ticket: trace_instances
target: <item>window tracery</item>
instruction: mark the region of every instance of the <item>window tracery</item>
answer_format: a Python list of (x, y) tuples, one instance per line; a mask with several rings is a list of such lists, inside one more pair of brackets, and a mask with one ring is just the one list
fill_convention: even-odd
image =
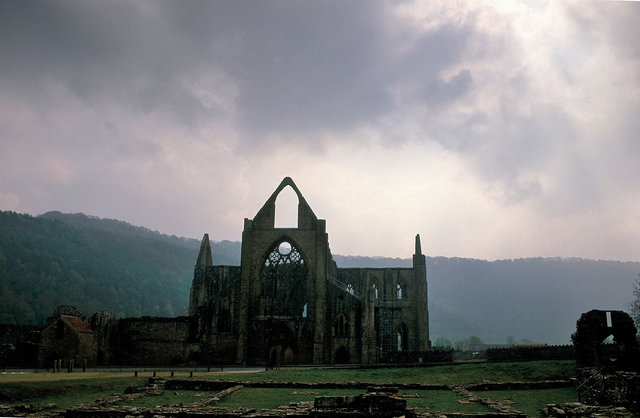
[(261, 270), (262, 286), (261, 290), (260, 309), (261, 314), (267, 316), (285, 316), (306, 317), (306, 285), (307, 269), (305, 261), (298, 249), (290, 241), (284, 240), (276, 244), (267, 255)]

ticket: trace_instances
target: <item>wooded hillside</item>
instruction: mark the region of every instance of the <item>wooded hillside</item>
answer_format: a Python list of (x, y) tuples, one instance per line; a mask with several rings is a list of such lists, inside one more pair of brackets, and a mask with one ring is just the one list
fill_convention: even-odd
[[(174, 316), (186, 314), (188, 303), (188, 295), (199, 246), (198, 240), (172, 237), (119, 221), (91, 217), (81, 214), (68, 215), (57, 212), (50, 212), (38, 217), (8, 212), (0, 212), (0, 299), (2, 303), (0, 310), (0, 323), (12, 323), (31, 324), (42, 323), (59, 304), (77, 305), (81, 312), (89, 314), (101, 310), (109, 310), (121, 316)], [(215, 263), (223, 264), (239, 264), (239, 247), (237, 243), (213, 243)], [(225, 254), (238, 254), (237, 258)]]

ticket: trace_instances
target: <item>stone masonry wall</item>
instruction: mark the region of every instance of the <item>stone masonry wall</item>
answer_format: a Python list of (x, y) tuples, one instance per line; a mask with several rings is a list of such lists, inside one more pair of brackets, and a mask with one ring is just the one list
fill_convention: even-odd
[(184, 364), (195, 360), (199, 348), (192, 337), (194, 324), (190, 317), (167, 318), (151, 317), (121, 319), (119, 326), (119, 344), (116, 349), (116, 356), (118, 364), (139, 365), (171, 365)]

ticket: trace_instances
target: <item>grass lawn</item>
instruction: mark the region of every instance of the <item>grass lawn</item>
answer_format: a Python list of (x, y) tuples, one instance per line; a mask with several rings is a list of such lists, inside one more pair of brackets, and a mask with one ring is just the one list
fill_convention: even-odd
[(542, 408), (546, 405), (552, 403), (557, 403), (578, 402), (578, 397), (577, 392), (572, 388), (559, 388), (555, 389), (520, 390), (500, 391), (476, 391), (475, 394), (483, 398), (500, 399), (507, 399), (513, 402), (512, 406), (516, 409), (524, 413), (528, 416), (542, 416)]
[(280, 388), (243, 388), (234, 395), (224, 399), (216, 405), (217, 407), (230, 408), (238, 408), (242, 407), (253, 408), (257, 410), (264, 409), (275, 409), (282, 405), (287, 405), (292, 402), (297, 402), (312, 401), (318, 396), (341, 396), (356, 395), (363, 392), (362, 390), (352, 389), (343, 390), (337, 389), (329, 389), (313, 390), (313, 394), (308, 390), (302, 389)]
[[(285, 368), (280, 370), (252, 373), (242, 373), (198, 372), (193, 374), (193, 378), (223, 379), (230, 380), (316, 383), (321, 382), (361, 382), (392, 385), (402, 383), (414, 383), (448, 385), (466, 385), (489, 380), (495, 382), (567, 379), (575, 375), (575, 363), (571, 361), (536, 361), (538, 362), (482, 363), (426, 367), (402, 368), (353, 369), (307, 368)], [(43, 373), (0, 374), (0, 404), (11, 405), (27, 403), (55, 403), (58, 409), (65, 409), (76, 404), (92, 401), (115, 394), (122, 394), (126, 386), (146, 384), (152, 372), (139, 372), (136, 378), (133, 372), (106, 371), (108, 372)], [(245, 388), (234, 395), (223, 400), (217, 406), (230, 408), (245, 407), (260, 409), (270, 409), (293, 402), (310, 401), (321, 395), (342, 395), (361, 393), (359, 389), (346, 390), (334, 389), (313, 390), (319, 394), (294, 395), (293, 392), (305, 392), (310, 390)], [(575, 401), (576, 395), (573, 389), (544, 389), (546, 390), (476, 392), (483, 398), (506, 398), (515, 402), (514, 407), (528, 414), (537, 415), (544, 404), (571, 401)], [(458, 412), (488, 412), (488, 407), (474, 403), (468, 404), (457, 402), (463, 399), (456, 393), (445, 390), (418, 391), (419, 398), (407, 398), (407, 405), (421, 411)], [(166, 405), (184, 405), (205, 399), (195, 391), (166, 391), (163, 395), (146, 397), (129, 401), (120, 405), (152, 407)], [(190, 372), (175, 372), (175, 377), (188, 378)], [(164, 371), (156, 376), (169, 377), (170, 371)]]
[(110, 372), (103, 372), (105, 376), (99, 376), (100, 372), (90, 377), (84, 378), (79, 373), (72, 378), (65, 374), (57, 374), (60, 380), (56, 380), (52, 375), (42, 373), (34, 374), (43, 380), (36, 380), (36, 376), (20, 376), (14, 380), (8, 380), (4, 374), (0, 380), (0, 403), (7, 405), (13, 405), (29, 403), (37, 404), (46, 403), (55, 403), (58, 409), (65, 409), (73, 405), (90, 401), (116, 394), (122, 394), (125, 388), (132, 385), (144, 385), (148, 379), (143, 377), (134, 378), (130, 372), (125, 376), (121, 373), (115, 375)]
[(407, 407), (415, 408), (417, 412), (439, 412), (462, 413), (486, 413), (494, 411), (485, 405), (478, 403), (464, 403), (465, 398), (455, 392), (447, 390), (427, 390), (425, 391), (407, 391), (406, 393), (418, 394), (419, 398), (406, 398), (407, 402)]
[(546, 380), (567, 379), (575, 376), (575, 361), (537, 361), (533, 362), (475, 363), (427, 367), (396, 368), (348, 369), (313, 368), (307, 369), (291, 369), (287, 368), (250, 374), (218, 376), (213, 373), (203, 377), (234, 379), (244, 381), (304, 382), (308, 383), (329, 382), (363, 382), (380, 384), (387, 383), (408, 383), (462, 385), (476, 383), (488, 380), (495, 382), (525, 381), (530, 382)]

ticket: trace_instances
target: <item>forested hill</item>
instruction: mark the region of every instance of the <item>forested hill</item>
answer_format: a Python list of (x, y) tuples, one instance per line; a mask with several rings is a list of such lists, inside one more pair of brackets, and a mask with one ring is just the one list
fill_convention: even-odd
[[(105, 309), (123, 316), (174, 316), (186, 314), (193, 271), (199, 247), (199, 240), (170, 236), (119, 221), (74, 214), (50, 212), (38, 217), (0, 211), (0, 323), (42, 324), (58, 305), (71, 304), (87, 315)], [(632, 286), (640, 271), (640, 262), (600, 261), (581, 259), (539, 258), (490, 261), (459, 258), (427, 257), (427, 265), (431, 338), (455, 341), (474, 335), (488, 343), (504, 343), (510, 336), (516, 341), (528, 340), (556, 344), (567, 344), (580, 314), (591, 309), (626, 310), (633, 297)], [(411, 259), (333, 255), (339, 267), (411, 267)], [(212, 242), (214, 264), (239, 265), (241, 246), (239, 242)]]
[[(199, 247), (198, 240), (165, 235), (123, 222), (77, 214), (68, 215), (57, 212), (50, 212), (38, 217), (10, 212), (0, 212), (0, 323), (40, 324), (60, 304), (76, 305), (82, 312), (89, 314), (105, 309), (122, 316), (174, 316), (186, 314), (190, 284)], [(239, 265), (240, 246), (238, 242), (212, 242), (214, 263)]]

